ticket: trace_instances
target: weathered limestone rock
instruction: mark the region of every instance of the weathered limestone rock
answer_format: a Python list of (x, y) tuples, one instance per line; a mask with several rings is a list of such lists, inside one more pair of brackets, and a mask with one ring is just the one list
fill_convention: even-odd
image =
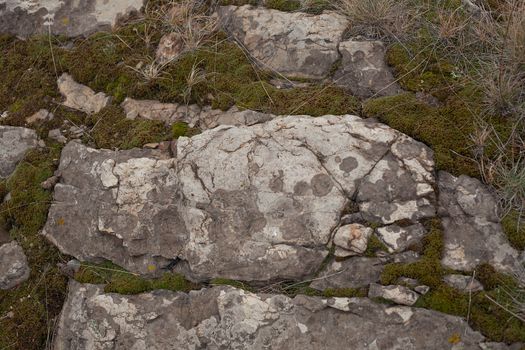
[(333, 242), (336, 246), (336, 256), (346, 257), (347, 256), (363, 254), (367, 248), (368, 240), (373, 233), (373, 229), (359, 224), (350, 224), (339, 227), (335, 234)]
[(384, 44), (379, 41), (348, 40), (340, 42), (339, 48), (342, 58), (340, 66), (334, 75), (334, 80), (337, 85), (347, 88), (355, 95), (364, 98), (375, 96), (395, 95), (402, 91), (393, 76), (385, 62), (385, 54), (386, 50)]
[(469, 276), (460, 275), (456, 274), (451, 274), (453, 275), (448, 275), (444, 276), (443, 280), (450, 286), (463, 292), (475, 292), (480, 291), (484, 289), (481, 283), (477, 280)]
[(169, 62), (175, 59), (183, 52), (184, 46), (184, 42), (182, 37), (178, 32), (173, 32), (164, 35), (160, 40), (156, 52), (156, 58), (159, 63), (164, 64)]
[(54, 117), (53, 113), (50, 112), (45, 109), (42, 109), (37, 112), (31, 116), (26, 118), (26, 123), (31, 124), (35, 123), (39, 121), (48, 121), (53, 119)]
[(37, 147), (39, 144), (39, 140), (34, 130), (18, 127), (4, 126), (0, 126), (0, 179), (8, 177), (15, 169), (18, 162), (23, 159), (24, 155), (29, 149)]
[[(454, 349), (477, 350), (484, 337), (470, 328), (465, 321), (460, 318), (425, 309), (377, 304), (365, 298), (337, 298), (323, 299), (314, 297), (298, 296), (292, 299), (282, 295), (258, 295), (230, 287), (216, 287), (188, 293), (178, 293), (162, 290), (131, 296), (103, 293), (102, 286), (83, 284), (71, 282), (68, 297), (60, 318), (57, 333), (54, 339), (54, 350), (106, 349), (113, 348), (140, 349), (203, 349), (260, 350), (264, 349), (281, 350), (353, 349), (358, 350), (382, 349), (431, 350)], [(461, 334), (460, 343), (453, 345), (447, 340), (455, 334)]]
[[(414, 187), (417, 182), (430, 187), (426, 166), (433, 167), (431, 158), (418, 159), (407, 157), (406, 147), (414, 154), (431, 157), (431, 152), (423, 145), (384, 125), (351, 116), (327, 116), (315, 118), (304, 116), (274, 118), (267, 123), (239, 127), (221, 126), (190, 138), (178, 138), (174, 159), (150, 149), (125, 151), (95, 150), (76, 143), (69, 143), (63, 150), (59, 168), (61, 180), (55, 187), (54, 198), (43, 233), (62, 250), (80, 260), (108, 259), (132, 271), (143, 273), (157, 272), (168, 265), (199, 281), (221, 276), (234, 279), (258, 281), (273, 279), (301, 279), (314, 273), (328, 252), (327, 246), (350, 197), (363, 197), (363, 214), (384, 221), (425, 217), (416, 206), (397, 210), (397, 192), (403, 201), (426, 201), (430, 207), (434, 192), (416, 193), (409, 188), (390, 191), (386, 210), (376, 204), (374, 195), (361, 196), (360, 183), (376, 183), (377, 191), (387, 191), (385, 180)], [(377, 173), (378, 165), (386, 158), (406, 161), (409, 166), (395, 169), (393, 174), (386, 163), (381, 168), (386, 174)], [(414, 178), (414, 182), (406, 181), (406, 177)]]
[(69, 74), (63, 73), (59, 78), (57, 82), (60, 92), (66, 99), (63, 104), (68, 107), (82, 111), (89, 114), (98, 112), (109, 104), (111, 100), (111, 96), (106, 96), (103, 92), (95, 93), (93, 90), (86, 86), (75, 82)]
[(67, 138), (63, 135), (60, 129), (53, 129), (48, 132), (48, 137), (55, 140), (56, 141), (64, 144), (67, 142)]
[(239, 7), (229, 6), (219, 8), (218, 13), (224, 28), (243, 44), (253, 57), (263, 64), (264, 68), (271, 69), (288, 76), (304, 78), (322, 78), (328, 75), (332, 66), (339, 58), (337, 47), (349, 22), (345, 17), (334, 12), (326, 12), (320, 15), (312, 15), (301, 12), (291, 13), (262, 8), (255, 8), (247, 5)]
[(112, 27), (120, 17), (125, 16), (131, 12), (140, 10), (144, 0), (18, 0), (0, 0), (0, 32), (7, 32), (22, 37), (27, 37), (34, 34), (55, 34), (73, 36), (85, 35), (98, 30), (106, 30)]
[(180, 121), (188, 123), (191, 127), (198, 126), (203, 130), (210, 129), (222, 125), (233, 125), (237, 126), (244, 125), (253, 125), (271, 120), (275, 116), (250, 110), (239, 111), (235, 106), (226, 112), (219, 110), (214, 110), (209, 107), (202, 108), (197, 105), (191, 105), (187, 106), (174, 103), (163, 103), (152, 100), (137, 100), (130, 98), (126, 98), (121, 105), (125, 112), (128, 119), (134, 119), (139, 118), (164, 121), (167, 124), (172, 124)]
[(398, 252), (406, 250), (411, 245), (420, 242), (426, 233), (425, 228), (420, 223), (406, 227), (401, 227), (397, 225), (392, 225), (381, 227), (376, 230), (377, 235), (381, 241), (385, 244), (390, 252)]
[(402, 305), (408, 305), (410, 306), (416, 303), (419, 297), (418, 293), (415, 292), (406, 287), (398, 285), (383, 286), (375, 283), (371, 283), (369, 290), (368, 297), (373, 298), (381, 297), (381, 298), (389, 300)]
[(30, 273), (30, 269), (27, 263), (27, 259), (21, 247), (14, 241), (0, 245), (0, 289), (4, 289), (4, 290), (12, 288), (18, 285), (28, 279)]
[(445, 172), (440, 172), (438, 181), (440, 193), (439, 204), (439, 213), (442, 218), (444, 233), (444, 252), (442, 260), (443, 265), (456, 270), (469, 271), (474, 269), (477, 265), (487, 262), (502, 272), (512, 273), (520, 264), (519, 252), (509, 245), (496, 214), (497, 204), (495, 199), (487, 187), (477, 180), (466, 176), (455, 177)]
[(322, 290), (329, 288), (357, 288), (366, 287), (371, 283), (375, 283), (380, 281), (380, 277), (385, 265), (392, 263), (411, 263), (417, 261), (419, 254), (412, 252), (405, 252), (405, 253), (381, 257), (352, 257), (343, 261), (332, 261), (321, 271), (319, 275), (309, 286), (315, 289)]

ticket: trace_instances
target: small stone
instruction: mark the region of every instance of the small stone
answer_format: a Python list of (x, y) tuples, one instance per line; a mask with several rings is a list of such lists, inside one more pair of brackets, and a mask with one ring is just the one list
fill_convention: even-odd
[(184, 48), (184, 41), (181, 35), (177, 32), (173, 32), (164, 35), (160, 40), (156, 52), (156, 58), (159, 63), (164, 64), (174, 60), (183, 52)]
[(111, 98), (102, 92), (96, 93), (93, 90), (86, 86), (78, 83), (73, 80), (72, 76), (64, 72), (57, 81), (57, 84), (61, 94), (67, 99), (62, 103), (66, 106), (89, 114), (98, 112), (108, 105), (110, 104)]
[(31, 124), (35, 123), (39, 121), (48, 121), (53, 119), (54, 117), (53, 113), (50, 112), (45, 109), (42, 109), (37, 112), (31, 116), (26, 118), (26, 123)]
[(361, 254), (365, 252), (368, 244), (368, 238), (373, 234), (373, 229), (359, 224), (348, 224), (350, 225), (341, 226), (337, 231), (334, 237), (334, 244), (339, 247), (347, 251), (352, 255)]
[(399, 277), (396, 282), (399, 285), (403, 285), (412, 288), (416, 287), (418, 285), (418, 281), (415, 279), (410, 278), (406, 277)]
[(155, 149), (159, 147), (159, 143), (148, 143), (143, 145), (143, 148), (151, 149)]
[(9, 176), (15, 169), (18, 162), (22, 160), (28, 150), (38, 147), (39, 141), (38, 137), (34, 130), (20, 127), (4, 126), (0, 126), (0, 180)]
[(415, 292), (406, 287), (398, 285), (394, 285), (384, 286), (374, 283), (370, 284), (368, 296), (370, 298), (376, 298), (378, 297), (392, 301), (398, 304), (412, 306), (418, 301), (419, 295)]
[(14, 241), (0, 246), (0, 289), (6, 290), (14, 287), (20, 284), (29, 278), (30, 273), (30, 269), (27, 262), (27, 259), (22, 248)]
[(482, 284), (476, 279), (469, 276), (462, 275), (456, 274), (446, 275), (443, 279), (446, 284), (460, 291), (465, 292), (476, 292), (480, 291), (484, 289)]
[(427, 294), (430, 290), (430, 287), (425, 285), (419, 285), (414, 288), (415, 291), (422, 295), (423, 295)]
[(67, 142), (67, 138), (63, 135), (60, 129), (53, 129), (49, 131), (48, 136), (49, 138), (53, 139), (58, 142), (64, 144)]
[(56, 184), (59, 180), (59, 176), (53, 175), (41, 183), (41, 187), (44, 189), (48, 190), (52, 190)]

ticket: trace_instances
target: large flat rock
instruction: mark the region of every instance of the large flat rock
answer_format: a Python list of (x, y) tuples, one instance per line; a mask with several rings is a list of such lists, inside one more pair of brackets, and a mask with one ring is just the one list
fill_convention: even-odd
[(485, 337), (471, 329), (465, 321), (460, 318), (433, 311), (403, 306), (390, 306), (375, 303), (365, 298), (339, 298), (323, 299), (314, 297), (298, 296), (292, 299), (282, 295), (260, 295), (229, 287), (217, 287), (191, 292), (187, 294), (160, 290), (133, 296), (103, 293), (103, 286), (81, 284), (71, 281), (68, 297), (60, 318), (54, 344), (56, 350), (111, 349), (228, 349), (317, 350), (321, 349), (340, 350), (400, 349), (407, 350), (479, 349)]
[(313, 118), (306, 116), (278, 117), (266, 123), (249, 126), (221, 126), (190, 138), (179, 138), (174, 158), (149, 150), (116, 151), (91, 149), (77, 143), (70, 143), (63, 149), (59, 169), (62, 178), (55, 188), (53, 203), (43, 233), (64, 252), (82, 260), (108, 259), (132, 271), (144, 274), (155, 273), (169, 265), (198, 280), (220, 277), (257, 281), (276, 279), (301, 279), (314, 273), (328, 253), (328, 244), (350, 199), (358, 198), (362, 217), (387, 224), (399, 220), (417, 220), (434, 215), (433, 168), (432, 153), (427, 147), (384, 125), (347, 115)]
[(86, 35), (95, 31), (110, 29), (120, 17), (128, 14), (132, 11), (139, 11), (143, 4), (143, 0), (0, 0), (0, 33), (10, 33), (22, 37), (27, 37), (34, 34), (48, 34), (48, 33), (72, 36)]
[[(26, 152), (30, 149), (38, 146), (38, 142), (39, 140), (35, 131), (30, 129), (20, 127), (2, 126), (0, 124), (0, 180), (9, 176), (15, 169), (18, 162), (22, 160)], [(0, 198), (0, 201), (4, 198)]]
[(349, 23), (345, 17), (334, 12), (327, 12), (320, 15), (312, 15), (300, 12), (291, 13), (245, 5), (240, 7), (228, 6), (220, 8), (218, 12), (225, 29), (229, 32), (262, 64), (264, 69), (273, 70), (289, 76), (304, 78), (322, 78), (327, 76), (332, 66), (339, 58), (337, 47)]
[(21, 246), (14, 241), (10, 242), (11, 243), (0, 244), (0, 289), (9, 289), (15, 287), (29, 278), (30, 273), (30, 269), (28, 265), (27, 259)]

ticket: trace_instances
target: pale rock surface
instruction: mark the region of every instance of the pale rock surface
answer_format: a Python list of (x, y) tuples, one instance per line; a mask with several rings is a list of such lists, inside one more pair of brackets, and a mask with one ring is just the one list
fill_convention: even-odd
[[(218, 287), (185, 293), (178, 293), (162, 290), (129, 296), (104, 293), (102, 286), (71, 282), (67, 300), (61, 315), (54, 341), (54, 350), (115, 349), (176, 349), (181, 350), (200, 349), (263, 350), (316, 350), (320, 349), (343, 350), (397, 349), (410, 350), (426, 349), (431, 350), (453, 349), (478, 350), (480, 342), (485, 340), (481, 334), (474, 331), (460, 318), (425, 309), (377, 304), (365, 298), (325, 298), (298, 296), (292, 299), (282, 295), (254, 294), (230, 287)], [(458, 332), (461, 336), (460, 343), (453, 345), (447, 340)]]
[(38, 146), (39, 144), (39, 140), (37, 135), (34, 130), (20, 127), (4, 126), (0, 126), (0, 180), (9, 176), (15, 169), (18, 162), (22, 160), (27, 151)]
[(182, 53), (184, 49), (184, 42), (182, 37), (179, 33), (175, 32), (171, 32), (162, 36), (159, 42), (156, 52), (156, 58), (158, 62), (162, 64), (166, 64), (172, 61), (178, 57)]
[(114, 26), (119, 18), (140, 10), (143, 4), (143, 0), (0, 0), (0, 33), (6, 32), (22, 37), (27, 37), (34, 34), (45, 34), (49, 33), (74, 37), (75, 36), (86, 35), (99, 30), (107, 30)]
[(29, 117), (26, 118), (26, 123), (31, 124), (41, 121), (48, 121), (53, 119), (54, 117), (53, 113), (50, 112), (45, 109), (42, 109), (37, 112)]
[(416, 303), (419, 297), (419, 294), (406, 287), (398, 285), (394, 285), (384, 286), (373, 282), (370, 286), (368, 296), (370, 298), (376, 298), (378, 297), (392, 301), (398, 304), (411, 306)]
[(30, 269), (27, 262), (27, 259), (22, 248), (14, 241), (0, 245), (0, 289), (6, 290), (16, 286), (28, 279), (30, 274)]
[(67, 99), (62, 103), (66, 106), (89, 114), (98, 112), (108, 105), (112, 98), (101, 92), (95, 93), (93, 90), (86, 86), (75, 82), (70, 74), (64, 73), (57, 79), (57, 83), (60, 93)]
[(350, 225), (345, 225), (338, 228), (335, 234), (333, 242), (337, 247), (343, 250), (339, 255), (336, 247), (336, 256), (346, 256), (363, 254), (367, 248), (368, 240), (373, 233), (373, 229), (359, 224), (348, 224)]
[(332, 66), (339, 58), (337, 47), (349, 22), (345, 17), (334, 12), (325, 12), (320, 15), (313, 15), (302, 12), (292, 13), (246, 5), (241, 7), (229, 6), (222, 7), (217, 11), (224, 28), (246, 47), (252, 56), (262, 64), (264, 69), (270, 69), (291, 77), (320, 79), (328, 75)]
[(443, 277), (444, 282), (450, 286), (454, 288), (463, 292), (475, 292), (480, 291), (484, 289), (482, 285), (479, 281), (474, 278), (470, 276), (461, 275), (457, 274), (450, 274), (452, 275), (447, 275)]
[(380, 41), (371, 41), (351, 39), (340, 42), (339, 47), (339, 51), (342, 57), (341, 63), (339, 68), (335, 73), (333, 78), (337, 85), (347, 88), (356, 96), (363, 98), (375, 96), (381, 96), (394, 95), (402, 92), (401, 88), (396, 82), (391, 72), (385, 62), (385, 55), (386, 49), (384, 44)]
[(422, 224), (416, 224), (405, 227), (403, 227), (396, 225), (392, 225), (381, 227), (375, 230), (378, 237), (387, 247), (390, 253), (397, 252), (406, 250), (411, 245), (420, 242), (425, 235), (426, 231)]
[(457, 177), (442, 171), (439, 175), (438, 183), (440, 192), (439, 205), (439, 213), (442, 218), (442, 222), (444, 233), (444, 252), (442, 260), (443, 265), (452, 269), (464, 271), (472, 271), (481, 263), (489, 263), (498, 270), (502, 272), (513, 273), (523, 262), (519, 252), (511, 246), (506, 238), (496, 213), (497, 203), (493, 195), (486, 186), (476, 179), (464, 175)]
[[(275, 279), (301, 279), (314, 274), (329, 251), (327, 246), (350, 198), (359, 197), (363, 215), (385, 222), (396, 220), (416, 220), (434, 214), (432, 183), (433, 155), (427, 147), (384, 125), (352, 116), (327, 116), (315, 118), (304, 116), (277, 117), (268, 122), (251, 126), (221, 126), (190, 138), (181, 137), (173, 148), (174, 158), (157, 150), (112, 151), (91, 149), (77, 143), (70, 143), (63, 149), (59, 169), (62, 178), (55, 187), (54, 198), (43, 233), (64, 252), (82, 260), (96, 261), (108, 259), (134, 272), (159, 274), (164, 267), (174, 267), (197, 281), (218, 277), (256, 281)], [(424, 212), (416, 205), (406, 207), (406, 203), (424, 202), (431, 210)], [(362, 185), (373, 184), (366, 195), (361, 195)], [(417, 186), (430, 191), (415, 191), (411, 186)], [(396, 184), (392, 190), (385, 182)], [(398, 166), (403, 160), (407, 165), (402, 168)], [(389, 197), (382, 197), (386, 190)]]

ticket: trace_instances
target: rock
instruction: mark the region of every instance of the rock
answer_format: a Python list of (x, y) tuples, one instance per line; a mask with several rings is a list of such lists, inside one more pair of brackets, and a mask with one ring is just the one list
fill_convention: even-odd
[(111, 96), (106, 96), (103, 92), (96, 93), (87, 86), (75, 82), (69, 74), (63, 73), (58, 79), (57, 84), (61, 94), (67, 99), (62, 103), (66, 106), (89, 114), (98, 112), (108, 105), (111, 100)]
[[(367, 248), (368, 240), (373, 233), (373, 229), (359, 224), (351, 224), (349, 225), (341, 226), (336, 232), (334, 238), (334, 244), (338, 247), (349, 252), (349, 255), (354, 255), (363, 254)], [(341, 256), (338, 255), (336, 250), (336, 256)]]
[(427, 294), (430, 290), (430, 287), (425, 285), (419, 285), (414, 288), (415, 291), (420, 294), (423, 295)]
[(413, 288), (417, 286), (419, 284), (418, 280), (406, 277), (399, 277), (396, 282), (396, 284), (403, 285), (407, 287)]
[(397, 225), (393, 225), (381, 227), (376, 230), (377, 236), (387, 247), (390, 252), (398, 252), (406, 250), (409, 247), (414, 244), (419, 243), (426, 233), (426, 229), (420, 223), (406, 227), (401, 227)]
[(53, 129), (48, 132), (48, 137), (57, 141), (57, 142), (65, 144), (67, 142), (67, 138), (63, 135), (60, 129)]
[(53, 175), (41, 183), (41, 187), (44, 189), (48, 190), (52, 190), (54, 187), (58, 182), (60, 177), (56, 175)]
[(233, 125), (237, 126), (244, 125), (253, 125), (271, 120), (273, 117), (272, 115), (249, 110), (239, 111), (235, 106), (226, 112), (219, 110), (214, 110), (209, 107), (202, 108), (197, 105), (181, 105), (174, 103), (163, 103), (152, 100), (137, 100), (127, 97), (121, 105), (125, 112), (128, 119), (133, 119), (140, 118), (152, 120), (159, 120), (169, 124), (182, 121), (188, 123), (191, 127), (198, 126), (203, 130), (210, 129), (222, 125)]
[(20, 284), (29, 278), (30, 269), (27, 263), (27, 259), (22, 248), (14, 241), (0, 245), (0, 289), (6, 290), (14, 287)]
[(327, 11), (319, 15), (312, 15), (302, 12), (291, 13), (245, 5), (240, 7), (228, 6), (219, 8), (218, 12), (221, 23), (226, 30), (247, 49), (252, 56), (261, 63), (264, 68), (273, 70), (290, 77), (321, 79), (328, 75), (332, 66), (339, 58), (337, 47), (349, 23), (345, 17), (334, 12)]
[(456, 274), (446, 275), (443, 279), (445, 283), (454, 288), (462, 292), (475, 292), (480, 291), (484, 289), (481, 283), (477, 280), (469, 276), (460, 275)]
[(394, 285), (384, 286), (374, 283), (370, 284), (368, 296), (370, 298), (378, 298), (378, 297), (392, 301), (398, 304), (411, 306), (417, 302), (419, 295), (415, 292), (406, 287), (398, 285)]
[(50, 112), (45, 109), (42, 109), (26, 119), (26, 123), (31, 124), (35, 123), (39, 121), (48, 121), (53, 119), (54, 117), (53, 113)]
[[(173, 159), (158, 150), (138, 149), (126, 151), (96, 150), (71, 142), (63, 149), (59, 168), (62, 180), (55, 186), (54, 197), (43, 233), (63, 252), (83, 261), (111, 260), (129, 270), (142, 274), (161, 273), (164, 267), (171, 266), (195, 280), (207, 280), (218, 277), (252, 281), (265, 281), (271, 279), (303, 279), (310, 276), (318, 269), (328, 252), (327, 246), (349, 199), (360, 195), (360, 185), (386, 154), (394, 154), (400, 142), (424, 155), (427, 147), (386, 126), (351, 116), (328, 116), (313, 118), (306, 116), (277, 117), (266, 123), (240, 127), (223, 126), (208, 130), (191, 138), (182, 137), (177, 140)], [(411, 167), (396, 169), (398, 176), (389, 175), (388, 179), (395, 182), (400, 178), (422, 176), (415, 160), (407, 158)], [(414, 212), (408, 211), (395, 217), (413, 219)], [(390, 213), (374, 210), (373, 215), (390, 218)], [(372, 171), (374, 177), (368, 181), (380, 181), (382, 175)], [(402, 200), (409, 200), (408, 189), (402, 193)], [(366, 197), (367, 202), (374, 206), (373, 197)], [(395, 191), (389, 202), (396, 203)], [(429, 202), (434, 193), (426, 194)]]
[(412, 254), (397, 254), (393, 256), (380, 257), (361, 257), (357, 256), (341, 261), (332, 261), (320, 272), (319, 277), (314, 280), (309, 286), (315, 289), (322, 290), (329, 288), (357, 288), (366, 287), (371, 283), (375, 283), (380, 281), (380, 277), (385, 265), (392, 263), (409, 263), (417, 261), (420, 256), (416, 253)]
[(9, 176), (15, 169), (18, 162), (22, 160), (29, 149), (37, 147), (39, 143), (39, 139), (34, 130), (19, 127), (3, 126), (0, 125), (0, 180)]
[(439, 205), (439, 213), (442, 218), (444, 237), (444, 251), (442, 261), (443, 266), (456, 270), (473, 271), (480, 263), (489, 263), (501, 272), (513, 273), (522, 263), (518, 251), (511, 247), (506, 238), (496, 213), (497, 203), (489, 189), (476, 179), (465, 176), (455, 177), (448, 173), (441, 171), (438, 183), (440, 192)]
[(159, 42), (156, 52), (156, 57), (157, 61), (161, 64), (165, 64), (176, 59), (184, 50), (184, 41), (182, 37), (179, 33), (175, 32), (171, 32), (162, 36)]
[(161, 290), (135, 295), (105, 294), (102, 286), (82, 284), (72, 281), (69, 288), (69, 293), (60, 318), (53, 345), (55, 350), (124, 348), (129, 349), (240, 349), (307, 350), (328, 349), (339, 350), (352, 348), (357, 350), (374, 349), (420, 349), (437, 350), (453, 348), (448, 339), (455, 334), (461, 334), (461, 342), (453, 347), (468, 350), (479, 349), (479, 343), (486, 340), (481, 334), (472, 330), (462, 318), (425, 309), (377, 304), (365, 298), (336, 298), (324, 299), (316, 297), (298, 296), (292, 299), (282, 295), (254, 294), (226, 286), (216, 287), (185, 293)]
[(28, 37), (34, 34), (53, 34), (71, 36), (71, 37), (90, 34), (95, 31), (111, 29), (118, 19), (134, 11), (139, 11), (143, 4), (143, 0), (113, 0), (109, 1), (75, 0), (6, 0), (0, 2), (0, 33), (10, 33), (22, 37)]
[(363, 98), (367, 98), (375, 96), (381, 96), (394, 95), (402, 92), (385, 62), (385, 55), (386, 49), (384, 45), (381, 41), (375, 41), (357, 40), (353, 39), (340, 42), (339, 48), (342, 58), (340, 66), (334, 75), (334, 80), (336, 84), (350, 90), (353, 95)]

